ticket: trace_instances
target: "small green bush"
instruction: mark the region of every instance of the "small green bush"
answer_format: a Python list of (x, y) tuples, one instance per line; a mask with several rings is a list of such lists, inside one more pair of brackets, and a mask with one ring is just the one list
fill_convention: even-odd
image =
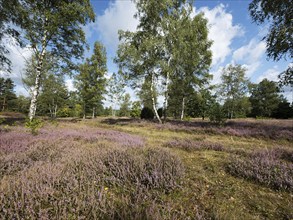
[(37, 135), (39, 130), (43, 125), (44, 124), (42, 120), (37, 118), (34, 118), (34, 119), (30, 121), (31, 120), (27, 120), (25, 124), (25, 127), (29, 129), (30, 129), (30, 130), (33, 135)]
[(210, 110), (209, 114), (209, 118), (211, 122), (216, 124), (218, 125), (222, 125), (226, 122), (227, 118), (226, 116), (223, 108), (220, 104), (217, 103), (213, 105)]
[(72, 110), (70, 108), (66, 107), (63, 108), (58, 110), (57, 115), (59, 117), (70, 117), (72, 114)]

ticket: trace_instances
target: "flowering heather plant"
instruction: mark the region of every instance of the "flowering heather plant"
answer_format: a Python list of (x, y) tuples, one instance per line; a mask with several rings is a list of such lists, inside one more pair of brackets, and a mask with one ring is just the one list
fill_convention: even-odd
[(134, 184), (140, 187), (152, 188), (156, 188), (160, 189), (164, 191), (168, 191), (177, 187), (177, 180), (183, 176), (184, 171), (183, 166), (178, 157), (169, 153), (169, 152), (165, 150), (153, 149), (148, 149), (142, 154), (138, 152), (130, 151), (125, 151), (117, 150), (105, 155), (102, 160), (104, 164), (107, 168), (107, 172), (110, 172), (109, 183), (123, 184), (128, 183)]
[(165, 144), (166, 147), (173, 148), (178, 148), (183, 149), (187, 151), (200, 150), (207, 150), (222, 151), (224, 150), (224, 146), (218, 143), (215, 143), (203, 141), (194, 141), (187, 139), (175, 139), (171, 141), (170, 141)]
[(231, 158), (230, 162), (226, 166), (226, 170), (231, 174), (238, 177), (242, 177), (247, 179), (252, 180), (267, 186), (273, 189), (282, 189), (286, 190), (293, 191), (293, 166), (292, 162), (284, 161), (280, 159), (287, 159), (288, 154), (292, 156), (292, 152), (287, 151), (282, 149), (277, 149), (275, 150), (261, 151), (250, 154), (248, 157), (235, 157)]
[(200, 121), (192, 122), (188, 122), (172, 121), (165, 124), (158, 124), (154, 127), (158, 130), (168, 130), (178, 132), (182, 132), (191, 134), (194, 133), (205, 133), (215, 135), (227, 135), (250, 138), (249, 137), (259, 138), (274, 139), (272, 140), (284, 139), (289, 141), (293, 141), (293, 132), (292, 121), (289, 123), (280, 122), (272, 123), (251, 122), (233, 121), (226, 123), (224, 127), (219, 127), (214, 125), (207, 122), (198, 122)]
[(90, 128), (92, 129), (75, 128), (71, 129), (67, 128), (52, 128), (49, 127), (40, 129), (38, 135), (33, 135), (25, 131), (25, 129), (19, 128), (13, 128), (13, 130), (9, 132), (0, 132), (0, 154), (6, 154), (25, 151), (34, 146), (38, 143), (42, 142), (47, 144), (60, 143), (66, 141), (79, 141), (84, 142), (95, 143), (104, 140), (115, 143), (115, 145), (123, 147), (140, 147), (144, 146), (144, 139), (138, 136), (116, 131), (98, 129)]
[[(81, 147), (77, 144), (69, 148), (61, 145), (47, 146), (39, 146), (24, 152), (9, 155), (5, 158), (4, 165), (10, 164), (9, 169), (0, 167), (7, 177), (0, 179), (0, 219), (131, 219), (135, 218), (141, 219), (147, 216), (151, 219), (171, 219), (186, 218), (185, 213), (178, 213), (162, 201), (160, 195), (175, 188), (183, 174), (183, 167), (178, 157), (165, 150), (154, 149), (110, 147), (106, 149)], [(44, 159), (53, 152), (63, 149), (63, 151), (56, 160)]]

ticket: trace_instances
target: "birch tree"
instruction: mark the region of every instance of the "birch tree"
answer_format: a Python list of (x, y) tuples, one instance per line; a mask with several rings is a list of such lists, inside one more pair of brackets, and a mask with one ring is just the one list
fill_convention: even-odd
[(42, 76), (43, 61), (48, 53), (55, 57), (58, 57), (56, 65), (63, 69), (63, 71), (67, 73), (76, 69), (72, 59), (79, 59), (83, 54), (83, 47), (85, 43), (85, 35), (82, 29), (82, 25), (86, 25), (89, 21), (94, 21), (95, 14), (89, 0), (61, 0), (57, 1), (53, 0), (21, 0), (15, 9), (18, 14), (16, 20), (24, 34), (24, 43), (30, 46), (36, 59), (36, 74), (29, 112), (29, 119), (32, 120), (36, 114), (37, 104), (37, 100), (39, 95), (40, 85), (40, 80)]
[(107, 87), (107, 95), (109, 98), (110, 103), (111, 101), (111, 109), (112, 111), (111, 113), (115, 118), (116, 114), (117, 106), (119, 105), (123, 97), (123, 95), (125, 92), (125, 86), (124, 79), (119, 74), (113, 73), (111, 77), (108, 81)]
[[(57, 116), (57, 111), (66, 104), (66, 101), (69, 95), (64, 81), (64, 77), (60, 71), (60, 69), (55, 65), (56, 61), (52, 55), (48, 54), (43, 61), (42, 73), (39, 84), (38, 110), (35, 112), (42, 115), (49, 114), (53, 118)], [(24, 71), (24, 76), (22, 79), (24, 85), (32, 97), (32, 94), (34, 89), (36, 76), (37, 76), (37, 72), (35, 68), (37, 61), (35, 56), (32, 56), (30, 60), (27, 60), (26, 65)]]
[(164, 37), (167, 37), (165, 33), (165, 29), (169, 25), (163, 25), (164, 21), (174, 10), (178, 10), (183, 7), (185, 3), (191, 1), (179, 0), (174, 1), (172, 0), (163, 0), (159, 2), (154, 0), (135, 0), (138, 12), (136, 16), (139, 20), (139, 24), (135, 33), (127, 32), (120, 32), (120, 37), (121, 43), (118, 50), (116, 62), (118, 63), (121, 71), (132, 86), (134, 88), (138, 87), (146, 79), (150, 80), (149, 88), (152, 101), (152, 108), (159, 123), (162, 123), (157, 111), (156, 103), (156, 99), (154, 95), (157, 86), (155, 83), (160, 78), (168, 78), (168, 71), (166, 67), (165, 60), (170, 61), (171, 55), (167, 55), (166, 44)]
[(235, 117), (235, 112), (237, 109), (236, 107), (239, 101), (240, 100), (244, 98), (248, 90), (248, 85), (249, 81), (248, 80), (245, 76), (246, 69), (244, 68), (240, 65), (232, 65), (230, 64), (229, 66), (223, 69), (221, 77), (222, 83), (220, 87), (220, 90), (221, 94), (225, 101), (225, 105), (227, 109), (228, 118), (230, 119), (234, 117)]

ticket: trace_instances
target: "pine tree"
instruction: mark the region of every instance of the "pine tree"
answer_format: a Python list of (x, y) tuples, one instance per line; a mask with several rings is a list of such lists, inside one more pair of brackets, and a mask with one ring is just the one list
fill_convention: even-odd
[(80, 65), (80, 72), (78, 76), (77, 74), (76, 81), (76, 85), (78, 89), (80, 98), (81, 98), (83, 109), (83, 117), (86, 118), (86, 113), (91, 112), (93, 119), (96, 115), (97, 111), (102, 109), (102, 102), (104, 98), (103, 96), (106, 91), (106, 80), (105, 75), (107, 71), (107, 64), (106, 51), (104, 46), (101, 43), (97, 42), (94, 44), (94, 48), (93, 55), (89, 58), (87, 58), (84, 64)]

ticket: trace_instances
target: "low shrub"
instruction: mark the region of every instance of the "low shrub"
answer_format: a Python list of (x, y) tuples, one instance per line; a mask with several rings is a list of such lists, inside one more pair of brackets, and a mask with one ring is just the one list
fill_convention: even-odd
[(110, 183), (122, 184), (129, 183), (133, 184), (139, 187), (152, 188), (156, 188), (164, 191), (168, 191), (175, 188), (177, 185), (177, 180), (184, 174), (183, 166), (178, 157), (169, 153), (168, 151), (155, 149), (148, 149), (142, 154), (138, 154), (138, 152), (116, 150), (112, 152), (105, 155), (102, 159), (107, 171), (111, 174), (110, 179)]
[(168, 192), (178, 186), (178, 182), (183, 173), (183, 168), (179, 159), (168, 151), (155, 149), (128, 149), (126, 150), (115, 148), (111, 150), (91, 149), (87, 151), (76, 149), (58, 162), (52, 163), (41, 161), (28, 169), (26, 169), (14, 176), (9, 176), (2, 181), (0, 191), (0, 218), (3, 219), (147, 219), (185, 219), (189, 216), (183, 211), (178, 212), (169, 202), (163, 202), (164, 192)]
[(233, 157), (230, 161), (226, 166), (227, 172), (235, 176), (240, 177), (257, 182), (261, 184), (269, 187), (276, 190), (286, 190), (293, 191), (293, 164), (289, 162), (283, 161), (281, 159), (287, 159), (288, 153), (287, 151), (279, 150), (270, 150), (266, 151), (261, 151), (253, 153), (246, 157)]
[(37, 118), (32, 119), (31, 121), (28, 119), (25, 124), (25, 127), (29, 129), (30, 129), (30, 130), (33, 135), (37, 135), (40, 128), (43, 127), (43, 123), (44, 124), (42, 120)]

